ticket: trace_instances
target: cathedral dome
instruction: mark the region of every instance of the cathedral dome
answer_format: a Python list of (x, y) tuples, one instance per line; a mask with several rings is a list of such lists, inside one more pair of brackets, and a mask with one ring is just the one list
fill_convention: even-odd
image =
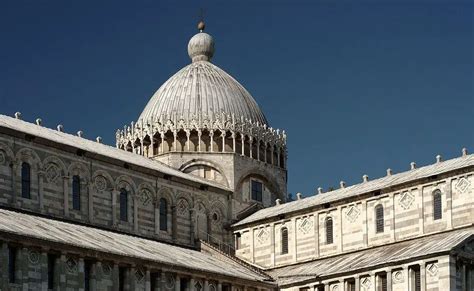
[(252, 122), (257, 122), (261, 125), (268, 125), (265, 116), (252, 96), (239, 82), (223, 70), (210, 62), (214, 52), (214, 41), (212, 36), (201, 31), (192, 37), (188, 45), (188, 53), (191, 59), (192, 63), (180, 70), (164, 83), (151, 98), (139, 118), (139, 122), (152, 122), (158, 120), (174, 120), (209, 119), (214, 120), (218, 115), (225, 114), (239, 120), (243, 119)]

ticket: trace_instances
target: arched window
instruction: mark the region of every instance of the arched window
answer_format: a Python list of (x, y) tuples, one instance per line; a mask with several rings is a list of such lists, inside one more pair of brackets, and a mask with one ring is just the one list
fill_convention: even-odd
[(160, 215), (159, 224), (160, 230), (167, 231), (168, 213), (168, 208), (166, 199), (162, 198), (160, 200)]
[(326, 243), (328, 244), (332, 244), (334, 240), (333, 235), (333, 220), (331, 217), (327, 217), (325, 222), (326, 234)]
[(25, 162), (22, 163), (21, 172), (21, 189), (22, 197), (30, 199), (31, 197), (31, 168), (29, 164)]
[(126, 189), (122, 188), (120, 191), (120, 220), (123, 221), (128, 221), (128, 193)]
[(288, 254), (288, 229), (285, 227), (284, 226), (281, 230), (281, 254)]
[(442, 195), (440, 190), (435, 190), (433, 194), (433, 219), (436, 220), (442, 219)]
[(72, 199), (73, 209), (76, 210), (80, 210), (80, 176), (76, 175), (75, 174), (72, 178)]
[(376, 233), (383, 233), (384, 231), (384, 210), (382, 205), (380, 204), (375, 207), (375, 221)]

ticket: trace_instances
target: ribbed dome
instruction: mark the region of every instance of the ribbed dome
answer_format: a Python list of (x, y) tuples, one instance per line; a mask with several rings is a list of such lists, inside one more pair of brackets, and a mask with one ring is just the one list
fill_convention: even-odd
[(223, 113), (234, 116), (238, 121), (242, 117), (262, 125), (267, 124), (266, 118), (249, 92), (235, 79), (221, 69), (209, 62), (214, 52), (214, 41), (210, 35), (201, 32), (192, 37), (187, 48), (193, 62), (176, 73), (161, 86), (152, 97), (138, 119), (145, 121), (165, 119), (177, 120), (182, 118), (186, 120), (204, 118), (214, 119), (216, 115)]

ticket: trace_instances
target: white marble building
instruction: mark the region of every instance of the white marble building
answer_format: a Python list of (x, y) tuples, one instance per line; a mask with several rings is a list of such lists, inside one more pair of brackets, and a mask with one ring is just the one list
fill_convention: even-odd
[(116, 131), (116, 146), (102, 144), (100, 137), (93, 141), (85, 139), (81, 131), (74, 135), (65, 132), (61, 124), (55, 129), (44, 128), (40, 119), (27, 123), (18, 112), (13, 118), (0, 114), (0, 290), (109, 290), (240, 291), (248, 290), (381, 291), (474, 290), (474, 157), (464, 149), (460, 157), (444, 161), (439, 156), (434, 164), (417, 168), (414, 162), (408, 171), (396, 174), (388, 170), (386, 177), (370, 180), (365, 175), (361, 184), (349, 186), (342, 182), (340, 189), (303, 199), (300, 194), (294, 202), (286, 202), (287, 153), (285, 132), (272, 128), (251, 94), (235, 79), (211, 62), (215, 49), (214, 41), (200, 22), (199, 31), (189, 42), (187, 50), (192, 62), (177, 72), (158, 89), (135, 122)]

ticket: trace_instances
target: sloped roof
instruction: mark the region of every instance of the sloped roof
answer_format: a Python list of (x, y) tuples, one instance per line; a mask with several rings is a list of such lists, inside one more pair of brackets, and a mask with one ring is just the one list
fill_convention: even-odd
[(385, 177), (339, 189), (302, 199), (263, 209), (236, 223), (232, 226), (238, 226), (281, 215), (314, 207), (320, 205), (379, 190), (419, 179), (429, 177), (458, 169), (474, 166), (474, 154), (468, 155), (448, 160), (415, 169)]
[(363, 250), (351, 253), (333, 256), (308, 262), (267, 270), (267, 273), (275, 279), (280, 287), (286, 286), (316, 279), (318, 277), (330, 277), (345, 273), (349, 273), (368, 268), (373, 269), (379, 266), (393, 264), (407, 260), (412, 260), (422, 257), (432, 257), (447, 253), (470, 238), (474, 236), (474, 227), (457, 230), (423, 237), (401, 242)]
[(142, 167), (172, 176), (230, 191), (230, 189), (219, 184), (188, 174), (182, 172), (172, 168), (158, 161), (136, 154), (121, 150), (111, 146), (93, 141), (63, 132), (58, 131), (21, 120), (0, 114), (0, 128), (5, 128), (21, 132), (48, 140), (60, 144), (83, 150), (87, 152), (107, 157), (111, 159), (119, 160), (125, 163)]
[(82, 225), (74, 224), (9, 210), (0, 209), (0, 233), (9, 233), (27, 238), (38, 239), (94, 251), (154, 262), (170, 266), (186, 268), (198, 271), (213, 273), (248, 280), (264, 282), (268, 278), (228, 258), (212, 256), (212, 254), (184, 248), (151, 240), (113, 232)]

